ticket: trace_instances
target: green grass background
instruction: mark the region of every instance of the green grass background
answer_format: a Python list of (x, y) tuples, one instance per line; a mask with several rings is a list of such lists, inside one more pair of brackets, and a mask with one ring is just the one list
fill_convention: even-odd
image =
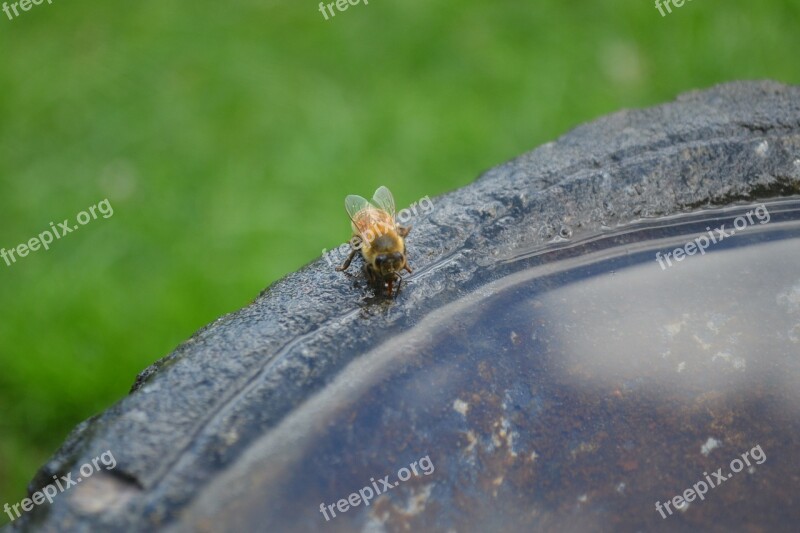
[(370, 0), (325, 21), (315, 1), (161, 1), (115, 2), (52, 0), (10, 21), (0, 12), (0, 247), (11, 248), (107, 197), (115, 210), (113, 217), (94, 221), (52, 245), (0, 270), (0, 503), (21, 500), (28, 481), (75, 425), (124, 397), (139, 370), (166, 354), (203, 325), (250, 302), (262, 288), (349, 238), (349, 225), (341, 203), (348, 192), (369, 195), (381, 183), (392, 188), (400, 206), (465, 185), (484, 170), (554, 138), (578, 124), (619, 109), (659, 104), (684, 91), (730, 80), (764, 78), (800, 84), (800, 4), (795, 0), (694, 0), (662, 18), (651, 1), (541, 0), (534, 1)]

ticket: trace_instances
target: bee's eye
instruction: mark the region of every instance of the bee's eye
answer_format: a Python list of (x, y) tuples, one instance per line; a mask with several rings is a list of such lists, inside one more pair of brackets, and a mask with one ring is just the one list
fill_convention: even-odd
[(379, 255), (378, 257), (377, 255), (375, 262), (377, 266), (382, 266), (383, 264), (386, 260), (386, 256), (384, 255)]

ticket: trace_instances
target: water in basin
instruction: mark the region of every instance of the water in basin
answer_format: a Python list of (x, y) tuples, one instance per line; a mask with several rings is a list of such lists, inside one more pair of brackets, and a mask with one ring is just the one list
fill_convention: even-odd
[[(329, 384), (271, 430), (198, 497), (184, 518), (191, 527), (293, 531), (566, 531), (742, 529), (787, 530), (800, 521), (800, 508), (794, 502), (800, 463), (800, 200), (766, 202), (760, 212), (752, 205), (648, 221), (505, 256), (485, 272), (487, 283), (467, 296), (432, 313), (419, 324), (356, 359)], [(347, 499), (365, 487), (376, 487), (367, 506), (363, 497)], [(693, 489), (694, 500), (677, 506), (672, 498)], [(388, 474), (391, 490), (379, 483)], [(720, 470), (726, 481), (712, 475)]]

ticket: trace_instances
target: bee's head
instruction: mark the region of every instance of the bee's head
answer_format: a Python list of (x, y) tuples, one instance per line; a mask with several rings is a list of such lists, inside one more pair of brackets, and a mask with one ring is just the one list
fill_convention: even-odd
[(404, 255), (400, 252), (394, 252), (392, 253), (386, 253), (378, 254), (375, 259), (375, 266), (379, 273), (385, 276), (392, 273), (397, 272), (403, 268), (404, 262)]

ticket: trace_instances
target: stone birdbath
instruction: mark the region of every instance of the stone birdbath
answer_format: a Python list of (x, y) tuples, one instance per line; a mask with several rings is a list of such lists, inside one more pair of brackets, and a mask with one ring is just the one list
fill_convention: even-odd
[(431, 199), (432, 209), (415, 217), (407, 248), (413, 270), (394, 299), (376, 296), (359, 273), (346, 277), (321, 259), (271, 285), (247, 307), (213, 322), (138, 376), (129, 397), (79, 426), (30, 484), (31, 495), (109, 450), (117, 466), (96, 473), (13, 524), (10, 528), (50, 531), (458, 531), (791, 531), (800, 521), (796, 498), (800, 468), (800, 88), (766, 81), (732, 83), (679, 96), (676, 101), (650, 109), (622, 111), (595, 121), (489, 171), (464, 188)]

